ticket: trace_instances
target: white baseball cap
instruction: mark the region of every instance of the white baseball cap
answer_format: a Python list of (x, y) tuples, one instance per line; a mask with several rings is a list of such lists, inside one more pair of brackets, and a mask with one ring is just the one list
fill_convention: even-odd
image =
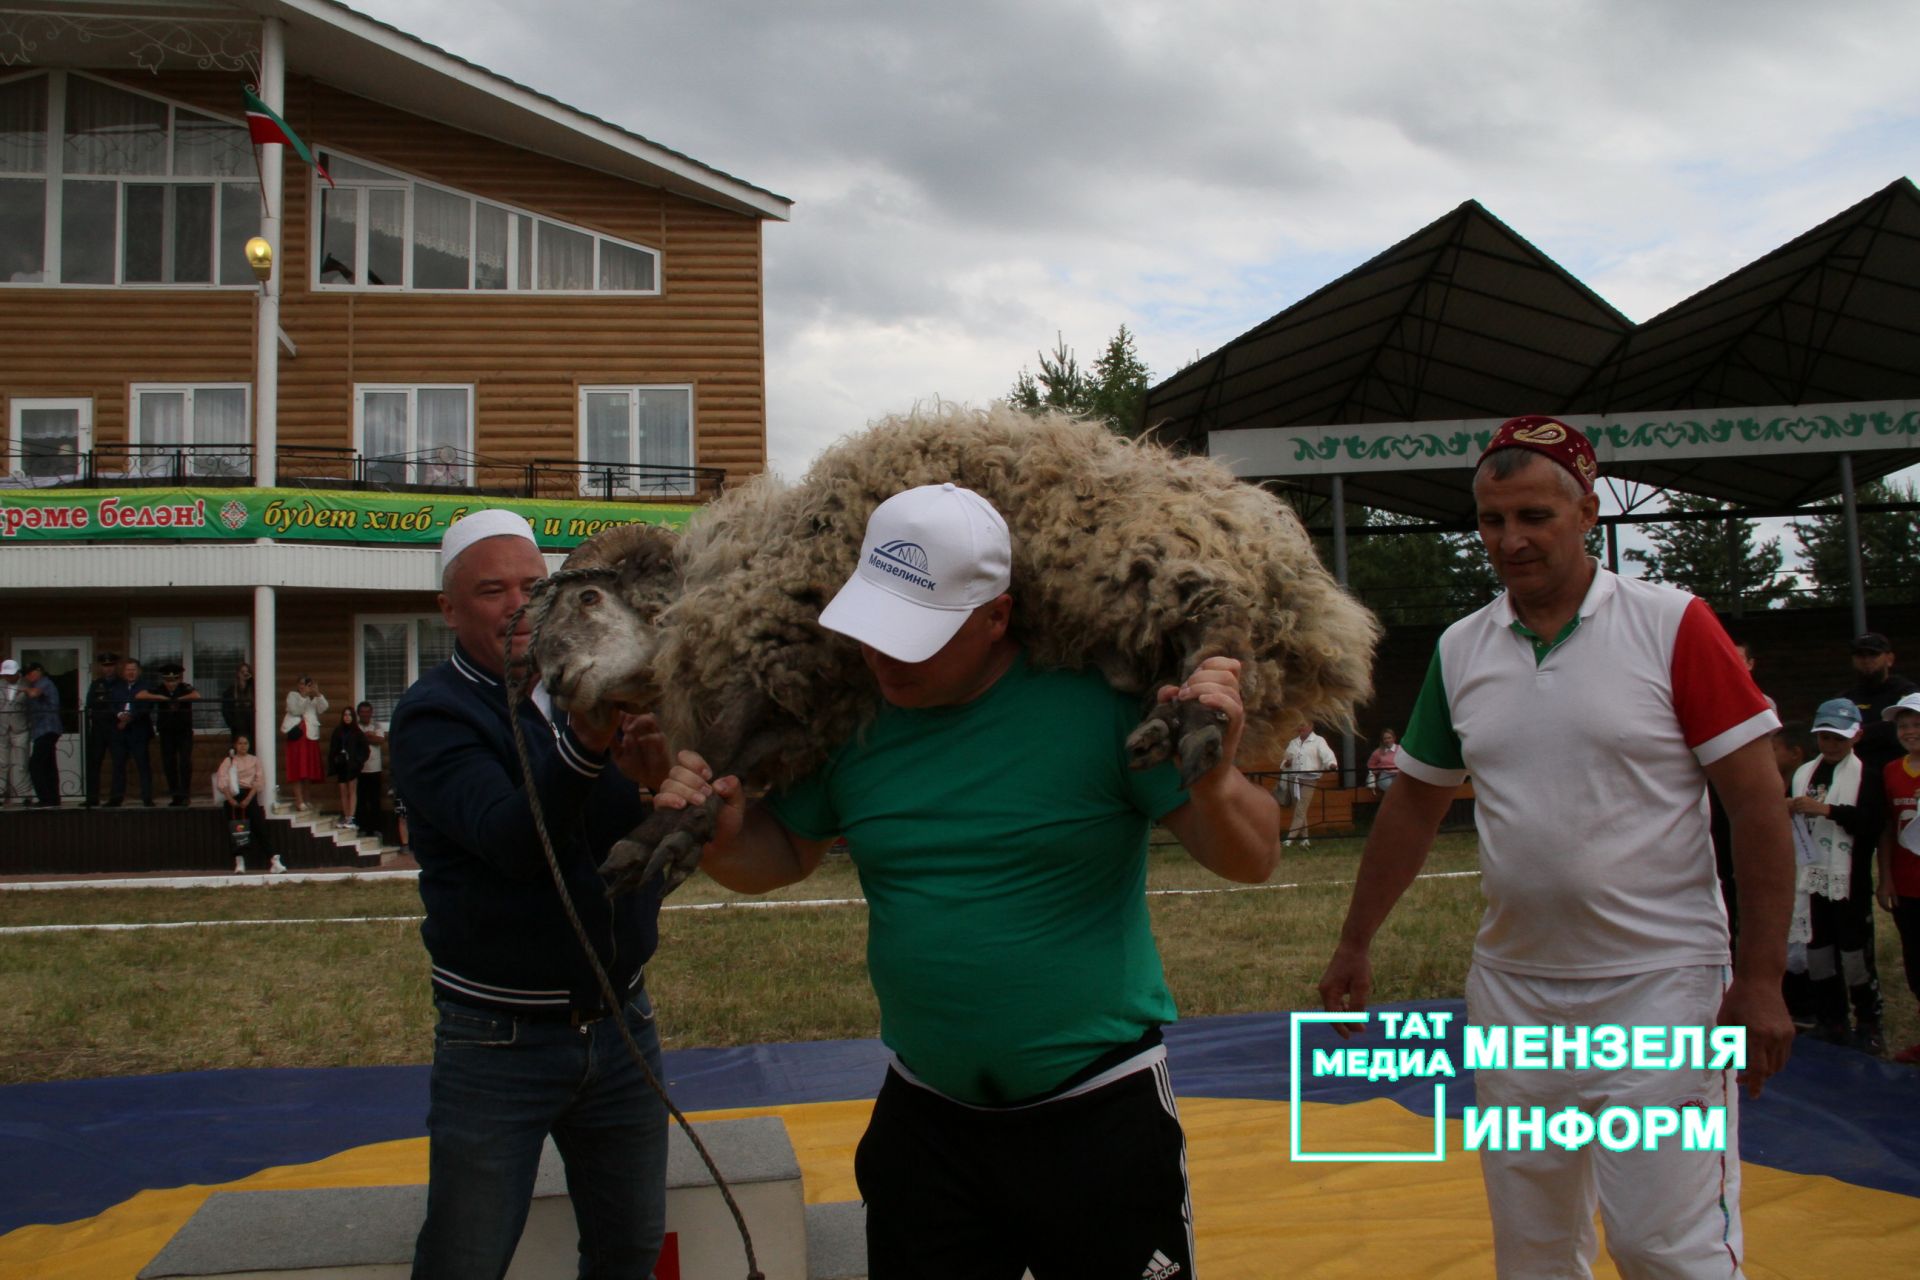
[(1920, 693), (1907, 695), (1895, 703), (1883, 709), (1882, 714), (1883, 720), (1891, 722), (1902, 712), (1911, 712), (1920, 713)]
[(524, 517), (510, 510), (498, 508), (485, 508), (470, 513), (449, 526), (441, 541), (440, 566), (443, 574), (463, 552), (475, 543), (485, 539), (500, 536), (518, 537), (538, 546), (531, 525)]
[(4, 676), (17, 675), (19, 671), (18, 663), (13, 659), (0, 660), (0, 676)]
[(1011, 548), (1007, 523), (981, 495), (950, 482), (909, 489), (886, 500), (870, 515), (856, 571), (820, 615), (820, 625), (864, 643), (901, 662), (916, 663), (932, 658), (959, 630), (973, 610), (1006, 592), (1011, 578)]

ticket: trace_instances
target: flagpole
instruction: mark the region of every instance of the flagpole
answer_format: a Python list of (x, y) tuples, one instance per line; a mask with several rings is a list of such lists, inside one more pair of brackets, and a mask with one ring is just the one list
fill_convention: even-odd
[[(284, 166), (283, 145), (271, 142), (255, 148), (256, 163), (260, 171), (262, 200), (261, 234), (273, 249), (273, 270), (262, 284), (257, 308), (254, 458), (256, 486), (273, 488), (277, 483), (277, 424), (281, 282), (286, 263), (281, 224)], [(272, 691), (288, 686), (277, 671), (277, 600), (272, 585), (253, 586), (254, 664), (258, 686), (270, 693), (255, 700), (254, 740), (262, 769), (262, 792), (270, 811), (276, 798), (278, 754), (271, 746), (280, 738)], [(262, 18), (259, 97), (276, 113), (285, 111), (285, 27), (281, 18)]]

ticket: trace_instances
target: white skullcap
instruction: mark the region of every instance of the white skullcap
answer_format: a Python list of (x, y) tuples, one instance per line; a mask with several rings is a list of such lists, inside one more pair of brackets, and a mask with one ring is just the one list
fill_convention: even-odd
[(445, 573), (461, 554), (475, 543), (492, 537), (509, 536), (521, 538), (538, 547), (531, 525), (524, 517), (510, 510), (495, 508), (474, 511), (452, 524), (443, 536), (440, 555), (441, 573)]

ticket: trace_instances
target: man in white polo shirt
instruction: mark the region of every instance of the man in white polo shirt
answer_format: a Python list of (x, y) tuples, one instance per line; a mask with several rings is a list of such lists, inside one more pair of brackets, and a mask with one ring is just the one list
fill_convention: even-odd
[[(1370, 941), (1422, 864), (1457, 785), (1473, 776), (1486, 907), (1468, 981), (1469, 1021), (1482, 1026), (1747, 1027), (1749, 1092), (1783, 1066), (1794, 1033), (1780, 993), (1794, 876), (1791, 841), (1768, 737), (1780, 723), (1705, 602), (1673, 588), (1615, 576), (1585, 554), (1584, 537), (1597, 521), (1596, 460), (1586, 437), (1551, 418), (1521, 417), (1502, 425), (1483, 454), (1473, 483), (1479, 532), (1505, 593), (1443, 633), (1399, 753), (1400, 779), (1380, 805), (1338, 946), (1319, 988), (1329, 1011), (1364, 1009), (1371, 986)], [(1738, 1204), (1737, 1095), (1728, 1070), (1604, 1068), (1590, 1062), (1564, 1070), (1479, 1070), (1478, 1105), (1597, 1113), (1609, 1107), (1726, 1108), (1727, 1150), (1686, 1152), (1676, 1136), (1653, 1150), (1614, 1151), (1598, 1146), (1482, 1153), (1500, 1277), (1590, 1277), (1596, 1204), (1606, 1226), (1608, 1250), (1624, 1278), (1738, 1277), (1743, 1246)], [(1708, 829), (1709, 782), (1730, 813), (1742, 925), (1738, 965), (1729, 971), (1728, 932)]]

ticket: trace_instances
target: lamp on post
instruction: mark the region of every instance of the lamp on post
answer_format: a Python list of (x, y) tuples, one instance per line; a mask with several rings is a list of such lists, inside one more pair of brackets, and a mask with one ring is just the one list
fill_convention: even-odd
[(249, 266), (259, 282), (264, 286), (272, 276), (274, 252), (269, 240), (258, 235), (249, 239), (244, 247), (245, 256)]

